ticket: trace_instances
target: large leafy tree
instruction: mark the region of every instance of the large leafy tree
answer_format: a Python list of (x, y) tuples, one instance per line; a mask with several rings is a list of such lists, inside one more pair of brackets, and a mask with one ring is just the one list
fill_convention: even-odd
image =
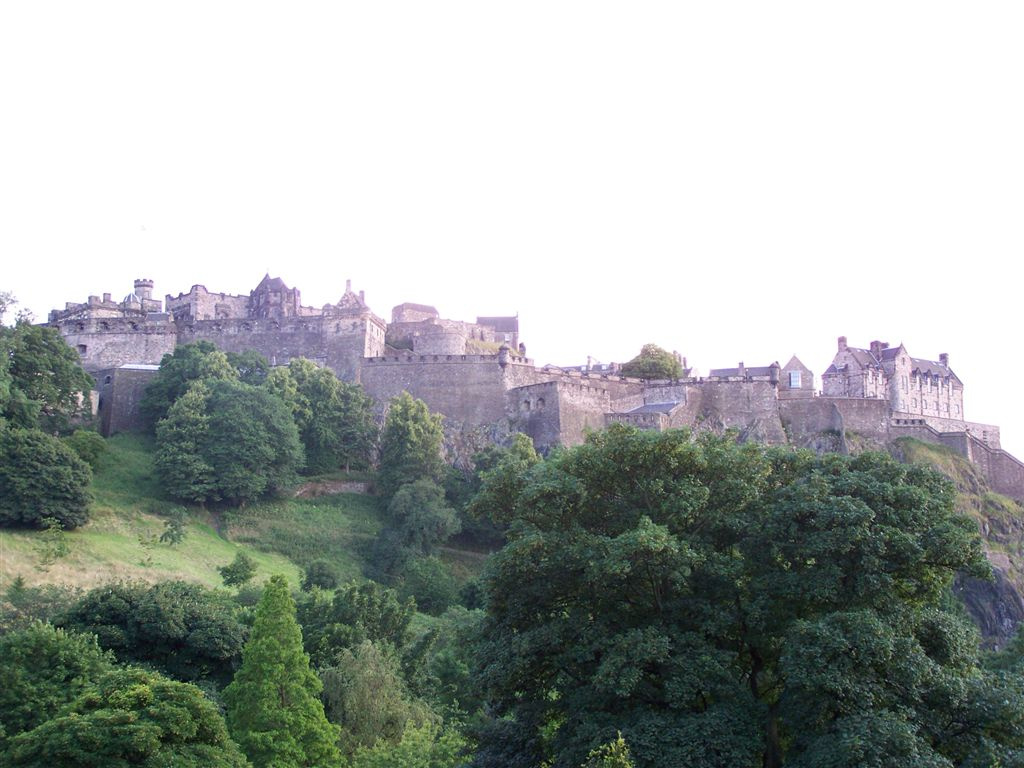
[(443, 439), (442, 418), (440, 414), (432, 414), (424, 401), (412, 397), (409, 393), (404, 392), (391, 400), (381, 438), (378, 483), (378, 491), (385, 499), (390, 499), (402, 485), (424, 478), (439, 483), (443, 477), (444, 463), (442, 451)]
[(330, 369), (322, 368), (303, 358), (292, 359), (287, 368), (276, 368), (268, 374), (265, 386), (289, 405), (306, 451), (308, 473), (329, 471), (341, 467), (362, 469), (368, 467), (375, 441), (377, 429), (372, 410), (372, 402), (359, 385), (342, 382)]
[(188, 682), (209, 679), (222, 686), (229, 682), (240, 659), (247, 631), (237, 616), (237, 606), (225, 596), (198, 585), (179, 581), (169, 581), (150, 586), (140, 583), (118, 583), (97, 587), (86, 594), (56, 620), (59, 625), (68, 629), (96, 635), (102, 647), (115, 653), (119, 660), (152, 665), (171, 677)]
[(302, 595), (296, 612), (302, 626), (305, 646), (317, 667), (325, 667), (334, 664), (340, 651), (354, 647), (367, 640), (398, 649), (405, 644), (410, 624), (416, 612), (415, 602), (411, 600), (402, 601), (396, 591), (372, 581), (358, 582), (353, 581), (343, 585), (332, 593), (315, 592)]
[(156, 673), (139, 669), (114, 669), (84, 689), (80, 695), (54, 717), (13, 739), (4, 758), (4, 765), (40, 768), (109, 768), (113, 766), (139, 766), (143, 768), (244, 768), (247, 764), (244, 757), (228, 736), (223, 719), (212, 702), (195, 686), (170, 680)]
[(182, 500), (197, 502), (223, 501), (239, 505), (293, 483), (303, 462), (303, 451), (294, 422), (284, 402), (263, 389), (228, 380), (208, 380), (194, 384), (171, 408), (158, 427), (157, 471), (168, 493)]
[(114, 660), (110, 653), (101, 649), (93, 636), (73, 633), (38, 622), (29, 626), (0, 636), (0, 755), (4, 751), (8, 739), (32, 729), (53, 718), (62, 707), (71, 701), (113, 667)]
[(625, 376), (630, 376), (649, 380), (658, 379), (679, 379), (683, 374), (683, 369), (680, 360), (673, 354), (653, 343), (644, 345), (638, 355), (620, 367), (620, 373)]
[(206, 340), (176, 347), (173, 353), (163, 355), (159, 370), (151, 383), (147, 386), (140, 405), (142, 414), (150, 428), (155, 429), (159, 421), (167, 416), (171, 407), (190, 387), (194, 382), (202, 380), (226, 380), (233, 381), (239, 379), (239, 370), (231, 364), (226, 354)]
[(66, 431), (74, 418), (86, 414), (93, 380), (81, 367), (77, 353), (70, 348), (55, 328), (34, 325), (20, 320), (13, 328), (0, 327), (0, 404), (3, 410), (0, 415), (16, 426), (27, 428), (38, 428), (50, 433)]
[(41, 431), (32, 429), (0, 429), (0, 525), (44, 527), (49, 519), (56, 519), (63, 528), (74, 528), (88, 522), (91, 497), (88, 488), (92, 475), (90, 467), (60, 440)]
[(587, 443), (534, 466), (518, 491), (512, 484), (500, 515), (512, 522), (508, 546), (495, 557), (486, 580), (489, 596), (482, 651), (483, 680), (500, 719), (484, 740), (477, 761), (529, 766), (551, 758), (554, 766), (579, 766), (591, 750), (623, 733), (637, 768), (660, 765), (761, 766), (949, 765), (952, 758), (966, 765), (990, 742), (1020, 761), (1018, 724), (1001, 734), (993, 722), (1003, 713), (983, 702), (976, 634), (960, 618), (941, 609), (954, 572), (986, 569), (973, 523), (953, 514), (951, 485), (935, 473), (876, 454), (820, 457), (681, 432), (652, 433), (616, 427), (590, 437)]
[(257, 609), (252, 634), (243, 651), (243, 662), (233, 681), (224, 691), (229, 731), (257, 768), (285, 766), (321, 766), (338, 764), (341, 758), (336, 745), (338, 731), (327, 720), (319, 696), (323, 685), (310, 667), (308, 655), (303, 651), (301, 631), (295, 617), (295, 606), (283, 576), (274, 576), (268, 581)]

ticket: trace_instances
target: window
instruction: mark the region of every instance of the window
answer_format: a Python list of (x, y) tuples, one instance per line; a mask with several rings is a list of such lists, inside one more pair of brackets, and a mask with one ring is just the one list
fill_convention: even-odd
[(789, 388), (801, 388), (801, 371), (789, 371)]

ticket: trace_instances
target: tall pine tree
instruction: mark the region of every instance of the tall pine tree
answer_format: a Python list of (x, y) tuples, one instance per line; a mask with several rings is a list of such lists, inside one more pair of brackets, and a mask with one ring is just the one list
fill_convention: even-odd
[(327, 721), (319, 695), (323, 684), (310, 668), (308, 655), (303, 651), (301, 631), (296, 620), (294, 602), (290, 596), (285, 578), (279, 575), (269, 579), (258, 607), (251, 636), (243, 651), (243, 662), (233, 681), (224, 691), (229, 731), (256, 768), (274, 767), (339, 766), (341, 758), (336, 745), (338, 729)]

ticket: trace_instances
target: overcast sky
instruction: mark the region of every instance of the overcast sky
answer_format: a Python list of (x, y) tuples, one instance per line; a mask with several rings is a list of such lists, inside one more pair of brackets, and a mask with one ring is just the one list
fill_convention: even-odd
[(829, 365), (839, 334), (858, 347), (880, 338), (931, 360), (946, 351), (965, 386), (966, 417), (1003, 426), (1003, 445), (1024, 458), (1023, 358), (1016, 347), (1021, 301), (1018, 265), (1024, 245), (1024, 5), (1018, 2), (521, 2), (12, 2), (0, 3), (0, 285), (38, 316), (91, 294), (127, 295), (136, 276), (153, 278), (160, 297), (202, 283), (212, 290), (247, 294), (267, 272), (301, 289), (306, 305), (338, 301), (347, 277), (384, 319), (400, 301), (432, 304), (447, 318), (518, 313), (528, 354), (541, 364), (624, 361), (648, 341), (682, 353), (697, 369), (787, 361), (794, 352), (818, 375)]

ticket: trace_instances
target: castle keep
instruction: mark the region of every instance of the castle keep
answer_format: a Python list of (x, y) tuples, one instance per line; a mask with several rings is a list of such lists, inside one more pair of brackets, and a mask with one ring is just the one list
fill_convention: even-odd
[(582, 442), (585, 432), (617, 421), (650, 430), (680, 427), (717, 431), (737, 429), (742, 439), (844, 451), (908, 436), (948, 445), (980, 466), (995, 490), (1024, 499), (1024, 465), (1001, 449), (998, 427), (964, 420), (963, 385), (942, 353), (937, 361), (912, 357), (905, 348), (873, 340), (867, 348), (853, 348), (840, 336), (835, 357), (822, 376), (822, 392), (814, 391), (814, 374), (795, 356), (784, 364), (713, 369), (704, 377), (687, 368), (684, 378), (670, 381), (645, 381), (619, 376), (616, 366), (536, 367), (519, 336), (518, 317), (481, 316), (473, 322), (445, 319), (431, 306), (409, 303), (393, 307), (390, 324), (374, 314), (348, 282), (338, 301), (318, 308), (303, 306), (300, 291), (268, 275), (247, 295), (216, 294), (199, 285), (162, 301), (153, 298), (153, 280), (136, 279), (133, 292), (115, 302), (108, 293), (49, 313), (49, 324), (57, 327), (98, 383), (100, 425), (105, 434), (135, 427), (141, 395), (163, 357), (178, 345), (205, 340), (228, 352), (255, 350), (276, 366), (302, 356), (333, 370), (340, 378), (358, 382), (381, 407), (404, 390), (444, 415), (450, 449), (464, 456), (487, 441), (502, 440), (515, 430), (529, 435), (540, 450)]

